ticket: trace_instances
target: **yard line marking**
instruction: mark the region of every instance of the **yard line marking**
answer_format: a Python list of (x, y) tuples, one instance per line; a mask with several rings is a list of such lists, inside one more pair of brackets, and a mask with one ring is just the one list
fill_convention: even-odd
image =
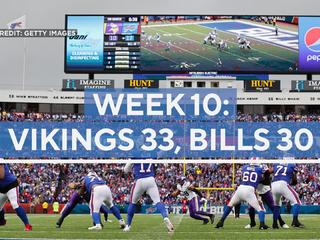
[(142, 46), (140, 47), (152, 53), (168, 60), (174, 63), (179, 64), (181, 64), (175, 61), (176, 60), (171, 59), (168, 57), (161, 55), (161, 54), (154, 51), (145, 47)]
[[(270, 26), (266, 26), (258, 24), (259, 23), (250, 22), (243, 20), (217, 20), (215, 21), (206, 21), (188, 22), (174, 23), (162, 24), (146, 25), (142, 25), (141, 28), (149, 28), (156, 27), (156, 28), (164, 26), (178, 26), (191, 25), (208, 24), (221, 23), (228, 22), (228, 23), (232, 22), (236, 22), (249, 25), (258, 27), (263, 28), (269, 29), (270, 30), (274, 30), (274, 28)], [(298, 35), (298, 33), (290, 30), (284, 29), (280, 29), (279, 32), (290, 33), (288, 34)], [(298, 50), (291, 49), (291, 50), (298, 51)], [(212, 29), (213, 28), (207, 27), (208, 28)], [(282, 47), (286, 48), (283, 46), (282, 46)]]
[(141, 28), (150, 28), (154, 27), (171, 26), (188, 25), (196, 25), (200, 23), (218, 23), (229, 22), (232, 20), (220, 20), (216, 21), (206, 21), (190, 22), (175, 23), (163, 24), (159, 24), (145, 25), (141, 25)]
[[(205, 24), (220, 23), (229, 22), (227, 23), (234, 22), (238, 22), (244, 24), (255, 26), (262, 28), (265, 28), (270, 30), (274, 30), (274, 27), (262, 25), (258, 24), (260, 23), (249, 22), (248, 20), (244, 19), (242, 20), (221, 20), (209, 21), (203, 20), (205, 21), (189, 22), (171, 23), (157, 24), (145, 25), (141, 25), (141, 28), (150, 28), (154, 27), (171, 26), (191, 25)], [(298, 33), (290, 30), (284, 29), (280, 29), (281, 32), (289, 33), (291, 34), (298, 35)]]
[[(172, 45), (172, 46), (177, 48), (183, 51), (187, 52), (196, 56), (204, 59), (214, 63), (217, 64), (217, 62), (213, 60), (202, 56), (188, 50), (173, 44)], [(176, 36), (179, 37), (190, 41), (190, 39), (180, 36)], [(165, 33), (170, 33), (168, 32), (163, 30), (159, 30), (159, 29), (157, 30)], [(160, 42), (167, 43), (165, 42), (160, 40)]]

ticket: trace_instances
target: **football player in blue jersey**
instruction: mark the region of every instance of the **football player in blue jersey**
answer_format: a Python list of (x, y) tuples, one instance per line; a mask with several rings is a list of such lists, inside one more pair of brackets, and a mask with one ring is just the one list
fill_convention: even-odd
[[(266, 166), (268, 165), (261, 165), (261, 167), (265, 169), (264, 179), (258, 184), (256, 191), (263, 204), (268, 206), (271, 211), (274, 212), (274, 201), (273, 196), (271, 190), (271, 173), (272, 171)], [(247, 229), (252, 228), (256, 226), (255, 217), (255, 210), (253, 207), (249, 206), (249, 210), (250, 224), (246, 225), (245, 228)], [(281, 227), (287, 229), (290, 227), (285, 223), (280, 214), (278, 220), (280, 224)], [(273, 225), (273, 228), (279, 228), (278, 225)]]
[[(61, 226), (65, 218), (70, 214), (77, 204), (83, 200), (84, 199), (88, 204), (90, 201), (90, 195), (87, 193), (86, 192), (84, 196), (79, 195), (79, 193), (78, 191), (74, 191), (68, 202), (62, 210), (61, 212), (61, 216), (60, 217), (56, 223), (56, 228), (61, 228)], [(108, 208), (104, 205), (102, 205), (100, 211), (100, 213), (104, 214), (104, 218), (105, 222), (109, 221), (108, 218)], [(1, 213), (0, 215), (0, 226), (1, 224)]]
[(173, 232), (174, 228), (170, 220), (169, 220), (167, 211), (164, 204), (160, 201), (160, 197), (158, 188), (156, 184), (155, 178), (155, 168), (154, 164), (150, 163), (136, 163), (138, 164), (126, 163), (124, 170), (125, 173), (129, 173), (132, 169), (135, 180), (131, 190), (130, 199), (130, 203), (128, 208), (127, 221), (124, 231), (128, 232), (131, 228), (132, 220), (135, 212), (136, 206), (141, 196), (145, 193), (149, 195), (155, 205), (157, 209), (161, 214), (168, 231), (169, 232)]
[(295, 164), (273, 164), (273, 180), (271, 186), (273, 197), (275, 202), (275, 206), (273, 216), (273, 224), (274, 228), (277, 228), (277, 223), (276, 218), (277, 220), (280, 214), (281, 197), (283, 197), (290, 201), (292, 206), (293, 220), (291, 225), (294, 227), (304, 228), (303, 224), (299, 222), (298, 218), (301, 202), (297, 193), (290, 185), (297, 185), (297, 180), (296, 176), (297, 168)]
[[(125, 223), (121, 216), (118, 208), (113, 205), (113, 199), (112, 194), (110, 188), (106, 185), (106, 181), (99, 177), (94, 171), (90, 171), (85, 177), (82, 183), (79, 191), (79, 195), (84, 195), (85, 193), (90, 195), (90, 203), (89, 201), (90, 212), (93, 220), (94, 226), (87, 228), (90, 230), (101, 230), (102, 226), (100, 216), (100, 209), (104, 203), (110, 210), (118, 220), (121, 228), (125, 228)], [(71, 188), (76, 188), (80, 185), (76, 183), (72, 183), (68, 185)]]
[(266, 229), (270, 228), (265, 224), (265, 210), (262, 204), (260, 204), (256, 196), (255, 191), (258, 185), (264, 177), (265, 169), (258, 165), (244, 165), (242, 168), (242, 176), (240, 186), (238, 187), (224, 211), (223, 215), (219, 222), (217, 223), (216, 228), (222, 228), (225, 220), (231, 211), (233, 207), (242, 201), (247, 202), (251, 206), (258, 211), (260, 224), (259, 229)]
[(7, 164), (0, 164), (0, 210), (2, 210), (6, 201), (9, 200), (9, 201), (19, 218), (21, 219), (25, 226), (25, 231), (31, 231), (32, 227), (29, 223), (29, 221), (24, 209), (19, 205), (19, 191), (18, 186), (19, 186), (18, 182), (17, 177), (12, 174)]

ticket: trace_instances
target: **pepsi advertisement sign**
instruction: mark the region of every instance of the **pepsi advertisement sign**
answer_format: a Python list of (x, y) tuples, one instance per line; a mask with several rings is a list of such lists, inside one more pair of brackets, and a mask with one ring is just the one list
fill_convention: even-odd
[(315, 72), (319, 72), (320, 66), (320, 17), (300, 17), (299, 20), (299, 70), (302, 71)]

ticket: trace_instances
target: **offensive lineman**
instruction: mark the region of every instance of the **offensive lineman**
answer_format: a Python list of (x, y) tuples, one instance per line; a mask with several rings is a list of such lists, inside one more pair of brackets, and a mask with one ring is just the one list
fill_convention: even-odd
[[(271, 180), (270, 171), (267, 171), (268, 169), (269, 168), (265, 165), (260, 166), (265, 169), (264, 179), (258, 184), (256, 191), (264, 205), (267, 205), (272, 212), (274, 212), (274, 200), (272, 194), (270, 184), (271, 186)], [(256, 226), (255, 217), (255, 209), (251, 206), (249, 206), (249, 210), (250, 224), (246, 225), (245, 227), (246, 229), (255, 227)], [(289, 227), (284, 221), (281, 217), (280, 213), (279, 216), (278, 220), (280, 224), (281, 228), (288, 229)], [(273, 228), (279, 228), (278, 225), (274, 225)]]
[(179, 195), (179, 194), (188, 199), (188, 204), (190, 217), (198, 220), (202, 220), (204, 224), (208, 224), (210, 219), (210, 223), (213, 224), (215, 215), (204, 211), (200, 211), (200, 206), (201, 202), (206, 202), (207, 200), (202, 196), (201, 192), (196, 189), (194, 185), (190, 181), (194, 181), (192, 174), (188, 174), (188, 181), (185, 177), (181, 178), (182, 185), (180, 184), (177, 185), (177, 190), (171, 195), (175, 197)]
[(18, 193), (19, 191), (18, 186), (18, 182), (17, 177), (12, 174), (7, 164), (1, 164), (0, 167), (0, 211), (2, 210), (6, 201), (9, 200), (12, 207), (16, 212), (17, 216), (21, 219), (25, 226), (25, 231), (31, 231), (32, 227), (29, 223), (29, 221), (24, 209), (20, 206), (19, 205), (19, 198)]
[(264, 177), (265, 169), (264, 169), (257, 165), (244, 165), (242, 168), (242, 179), (240, 185), (237, 189), (224, 211), (223, 215), (219, 222), (217, 223), (216, 228), (222, 228), (225, 220), (231, 211), (233, 207), (242, 201), (246, 202), (251, 206), (258, 211), (260, 224), (259, 229), (266, 229), (270, 228), (265, 224), (265, 209), (260, 205), (258, 200), (255, 194), (255, 191), (258, 185)]
[[(61, 212), (61, 215), (56, 224), (56, 228), (61, 228), (61, 226), (64, 220), (72, 211), (78, 203), (82, 201), (83, 197), (85, 200), (85, 201), (89, 203), (90, 201), (90, 195), (87, 193), (86, 192), (84, 196), (80, 196), (78, 191), (74, 191), (70, 199)], [(99, 212), (104, 214), (104, 219), (107, 223), (108, 219), (108, 210), (106, 206), (104, 205), (102, 205), (100, 210), (101, 211)]]
[(112, 194), (110, 188), (106, 185), (106, 181), (99, 177), (95, 172), (91, 171), (84, 179), (79, 192), (79, 195), (83, 195), (86, 192), (91, 196), (89, 206), (91, 215), (93, 220), (94, 226), (87, 228), (90, 230), (101, 230), (102, 228), (100, 217), (100, 210), (104, 202), (113, 213), (118, 220), (122, 229), (125, 226), (124, 221), (121, 216), (118, 208), (113, 205), (113, 199)]
[(129, 173), (132, 169), (135, 180), (131, 190), (130, 199), (130, 203), (128, 209), (127, 222), (124, 231), (126, 232), (130, 231), (133, 217), (134, 215), (137, 203), (142, 195), (146, 193), (150, 196), (157, 209), (161, 214), (168, 231), (169, 232), (173, 232), (174, 228), (171, 222), (168, 217), (168, 214), (163, 203), (160, 200), (159, 191), (154, 177), (155, 175), (155, 169), (154, 164), (150, 163), (144, 163), (138, 164), (127, 163), (124, 168), (124, 172)]
[(296, 175), (297, 169), (295, 164), (273, 164), (273, 173), (274, 171), (273, 180), (271, 186), (273, 197), (275, 201), (275, 205), (273, 217), (273, 227), (277, 227), (277, 220), (280, 214), (281, 198), (282, 196), (289, 200), (292, 206), (293, 220), (291, 226), (301, 228), (305, 226), (299, 222), (298, 218), (301, 202), (297, 193), (289, 184), (295, 185), (297, 182)]

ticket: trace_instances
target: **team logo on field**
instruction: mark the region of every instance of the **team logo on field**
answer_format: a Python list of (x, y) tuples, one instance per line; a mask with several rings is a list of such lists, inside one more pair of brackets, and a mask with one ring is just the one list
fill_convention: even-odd
[(320, 52), (320, 27), (313, 27), (308, 30), (305, 35), (305, 44), (308, 48), (310, 50), (314, 52)]

